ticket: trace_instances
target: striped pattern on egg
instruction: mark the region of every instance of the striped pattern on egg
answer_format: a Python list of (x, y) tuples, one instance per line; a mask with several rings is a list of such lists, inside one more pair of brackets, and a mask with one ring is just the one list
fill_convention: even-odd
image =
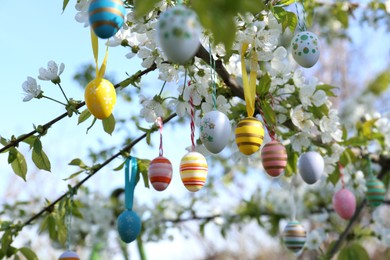
[(181, 159), (180, 166), (180, 173), (181, 179), (184, 185), (189, 191), (194, 192), (199, 191), (204, 185), (206, 181), (208, 172), (208, 167), (207, 162), (204, 156), (197, 152), (189, 152)]
[(253, 117), (247, 117), (239, 122), (236, 127), (235, 132), (236, 143), (240, 152), (246, 155), (250, 155), (258, 151), (263, 141), (264, 135), (264, 129), (262, 123), (257, 119)]
[(287, 164), (287, 155), (286, 148), (279, 142), (275, 140), (273, 140), (264, 145), (262, 149), (261, 154), (261, 158), (263, 166), (268, 175), (272, 177), (276, 177), (280, 176), (283, 172)]
[(162, 191), (166, 189), (170, 183), (172, 178), (172, 164), (167, 158), (160, 156), (151, 161), (148, 169), (148, 173), (149, 179), (153, 187), (158, 191)]
[(386, 189), (382, 181), (377, 178), (373, 176), (366, 181), (367, 190), (366, 194), (368, 203), (371, 207), (376, 207), (380, 205), (381, 205), (385, 198)]
[(304, 246), (305, 245), (307, 236), (306, 231), (299, 221), (292, 221), (288, 223), (283, 232), (283, 241), (287, 248), (295, 253), (298, 253)]

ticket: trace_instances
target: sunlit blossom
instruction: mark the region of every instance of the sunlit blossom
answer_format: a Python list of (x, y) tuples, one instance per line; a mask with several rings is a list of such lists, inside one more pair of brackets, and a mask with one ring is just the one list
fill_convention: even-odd
[(64, 63), (61, 63), (58, 67), (57, 63), (51, 60), (51, 61), (48, 62), (47, 69), (42, 67), (39, 70), (39, 74), (38, 79), (43, 80), (51, 81), (56, 84), (60, 83), (60, 76), (64, 70), (65, 66)]
[(25, 96), (23, 100), (25, 102), (29, 101), (34, 98), (39, 98), (42, 93), (43, 93), (41, 90), (40, 85), (37, 84), (36, 79), (35, 79), (31, 77), (27, 77), (27, 79), (24, 83), (23, 81), (22, 87), (25, 93)]
[(210, 94), (206, 96), (205, 102), (202, 103), (201, 107), (204, 113), (206, 113), (214, 110), (215, 109), (227, 115), (228, 114), (230, 113), (230, 109), (231, 105), (230, 104), (224, 96), (220, 95), (216, 98), (216, 108), (214, 108), (214, 103), (213, 96), (214, 95)]
[(316, 229), (311, 231), (310, 231), (307, 236), (306, 245), (305, 245), (308, 249), (313, 250), (318, 250), (326, 238), (326, 235), (323, 229)]
[(84, 27), (88, 27), (89, 25), (89, 17), (88, 10), (91, 0), (79, 0), (78, 2), (77, 0), (75, 7), (78, 12), (76, 13), (75, 18), (77, 22), (84, 24)]
[(162, 106), (160, 103), (153, 99), (150, 100), (145, 98), (143, 95), (140, 95), (140, 102), (142, 106), (142, 108), (140, 112), (140, 116), (144, 118), (147, 122), (151, 123), (155, 122), (158, 117), (163, 117), (164, 114)]

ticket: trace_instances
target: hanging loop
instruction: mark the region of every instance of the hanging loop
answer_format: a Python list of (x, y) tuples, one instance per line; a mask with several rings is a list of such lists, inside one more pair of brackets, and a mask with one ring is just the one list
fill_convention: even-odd
[[(133, 207), (134, 193), (134, 191), (136, 183), (136, 177), (138, 170), (137, 159), (133, 157), (129, 156), (131, 157), (128, 157), (125, 163), (125, 205), (126, 209), (131, 211)], [(131, 169), (131, 178), (130, 175), (130, 167)]]

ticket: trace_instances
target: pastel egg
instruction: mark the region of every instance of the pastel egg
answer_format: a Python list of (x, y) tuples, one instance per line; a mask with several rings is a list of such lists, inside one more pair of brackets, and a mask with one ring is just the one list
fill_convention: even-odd
[(157, 26), (157, 36), (159, 45), (169, 60), (172, 62), (180, 64), (184, 64), (194, 57), (200, 45), (199, 39), (201, 34), (201, 28), (198, 17), (194, 11), (182, 5), (178, 5), (165, 11), (165, 12), (160, 15)]
[(236, 143), (238, 147), (240, 152), (246, 155), (250, 155), (258, 151), (263, 141), (264, 135), (264, 129), (262, 123), (257, 119), (253, 117), (247, 117), (239, 122), (236, 127), (235, 132)]
[(366, 182), (367, 190), (366, 194), (368, 203), (371, 207), (376, 207), (380, 205), (381, 205), (385, 198), (385, 196), (386, 190), (383, 182), (374, 176), (371, 176)]
[(222, 151), (227, 144), (229, 140), (231, 132), (231, 126), (229, 120), (225, 114), (219, 111), (212, 111), (207, 113), (202, 119), (200, 126), (200, 138), (202, 142), (207, 149), (208, 150), (213, 153), (218, 153)]
[(194, 192), (199, 191), (204, 185), (206, 181), (208, 172), (208, 167), (207, 162), (204, 156), (197, 152), (189, 152), (181, 159), (180, 166), (180, 173), (181, 179), (184, 185), (189, 191)]
[(261, 158), (263, 166), (268, 175), (272, 177), (276, 177), (280, 176), (283, 172), (287, 164), (287, 154), (286, 149), (281, 143), (276, 140), (273, 140), (264, 145), (264, 146), (261, 151)]
[(301, 225), (299, 221), (290, 221), (284, 229), (283, 232), (283, 241), (287, 248), (295, 253), (298, 253), (304, 246), (305, 245), (307, 236), (305, 228)]
[(291, 49), (292, 55), (295, 61), (301, 66), (305, 68), (309, 68), (315, 65), (319, 59), (320, 53), (319, 39), (314, 33), (307, 31), (303, 31), (305, 32), (300, 32), (293, 37), (291, 44)]
[(356, 207), (356, 199), (353, 193), (347, 189), (343, 188), (335, 193), (333, 196), (332, 201), (333, 206), (337, 214), (342, 218), (347, 220), (351, 218), (354, 215)]
[(148, 169), (148, 173), (149, 179), (153, 187), (158, 191), (162, 191), (166, 189), (170, 183), (172, 178), (172, 164), (167, 158), (160, 156), (151, 161)]
[(77, 253), (70, 251), (65, 251), (67, 252), (62, 253), (58, 259), (61, 260), (80, 260), (80, 258), (77, 254)]
[(108, 118), (111, 114), (116, 103), (116, 94), (115, 89), (112, 83), (106, 79), (100, 78), (96, 78), (89, 83), (85, 89), (85, 93), (84, 93), (86, 105), (88, 109), (95, 117), (99, 119), (103, 119)]
[(124, 210), (119, 216), (117, 220), (117, 229), (119, 234), (122, 241), (126, 243), (130, 243), (136, 239), (139, 234), (141, 230), (141, 221), (138, 215), (134, 212), (130, 210)]
[(301, 176), (304, 181), (308, 184), (313, 184), (318, 181), (318, 180), (321, 176), (324, 170), (324, 161), (322, 156), (317, 152), (313, 151), (311, 151), (301, 154), (298, 160), (298, 169)]
[(114, 35), (123, 25), (124, 21), (124, 17), (126, 13), (124, 5), (121, 0), (92, 0), (88, 9), (89, 15), (89, 22), (93, 30), (98, 37), (105, 39), (109, 38)]

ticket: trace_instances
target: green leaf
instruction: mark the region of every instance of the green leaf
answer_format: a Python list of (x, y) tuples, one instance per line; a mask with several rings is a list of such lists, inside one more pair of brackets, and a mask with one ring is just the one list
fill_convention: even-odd
[(287, 6), (292, 4), (296, 2), (296, 0), (281, 0), (277, 2), (276, 5), (281, 6)]
[(102, 120), (103, 128), (105, 132), (111, 135), (115, 129), (116, 121), (113, 114), (112, 114), (107, 118)]
[(327, 96), (336, 97), (337, 95), (332, 91), (335, 89), (337, 89), (337, 87), (331, 85), (325, 84), (320, 85), (316, 86), (316, 90), (323, 90), (325, 92)]
[(285, 171), (285, 175), (288, 177), (292, 176), (293, 174), (297, 173), (297, 166), (299, 155), (292, 149), (292, 145), (290, 144), (286, 146), (286, 148), (288, 156), (288, 161)]
[(91, 115), (90, 111), (88, 109), (84, 109), (86, 110), (82, 111), (78, 118), (78, 124), (80, 124), (87, 120)]
[(86, 164), (80, 159), (78, 158), (76, 158), (72, 160), (68, 165), (76, 166), (80, 166), (79, 167), (84, 169), (87, 168)]
[(38, 137), (34, 143), (32, 154), (32, 159), (37, 168), (48, 171), (50, 172), (51, 168), (51, 164), (48, 157), (44, 151), (42, 150), (42, 146), (41, 142), (39, 138)]
[(336, 170), (332, 173), (328, 175), (327, 181), (331, 182), (334, 186), (336, 185), (340, 178), (340, 172), (338, 167), (336, 167)]
[(56, 227), (56, 221), (53, 215), (51, 214), (50, 214), (47, 219), (47, 227), (49, 234), (49, 235), (52, 240), (56, 240), (57, 236)]
[(265, 97), (269, 92), (269, 91), (271, 84), (271, 79), (268, 73), (266, 73), (260, 78), (259, 83), (257, 86), (257, 90), (256, 91), (260, 98), (261, 97)]
[(374, 119), (366, 121), (360, 126), (361, 128), (361, 132), (362, 130), (363, 136), (364, 136), (368, 138), (371, 138), (372, 134), (372, 130), (377, 120), (378, 119)]
[(276, 6), (272, 8), (273, 13), (275, 17), (282, 26), (283, 33), (287, 27), (292, 31), (290, 32), (294, 32), (296, 27), (298, 23), (298, 19), (295, 13), (286, 11), (283, 7)]
[(1, 239), (1, 245), (2, 251), (3, 249), (6, 254), (7, 252), (9, 247), (12, 242), (12, 232), (11, 230), (7, 230), (3, 235)]
[(141, 17), (147, 14), (151, 11), (152, 11), (155, 5), (155, 4), (159, 2), (159, 0), (144, 0), (140, 1), (135, 1), (135, 13), (137, 18)]
[(10, 164), (17, 158), (17, 154), (18, 152), (16, 148), (15, 147), (11, 147), (13, 148), (10, 148), (8, 156), (8, 163)]
[(25, 159), (23, 155), (18, 151), (15, 148), (16, 154), (16, 158), (12, 161), (11, 165), (13, 170), (15, 174), (22, 178), (22, 179), (26, 181), (27, 168), (27, 164)]
[(149, 185), (148, 171), (148, 168), (150, 164), (150, 160), (144, 159), (138, 159), (137, 161), (138, 169), (142, 176), (144, 183), (145, 187), (147, 188), (151, 187)]
[(379, 76), (368, 85), (367, 90), (373, 93), (378, 96), (383, 93), (389, 88), (390, 84), (390, 73), (388, 69), (385, 70), (385, 71), (380, 74), (379, 75)]
[(80, 174), (84, 172), (84, 170), (79, 170), (81, 171), (78, 171), (72, 174), (68, 177), (62, 180), (66, 181), (72, 179), (76, 177)]
[(343, 248), (340, 252), (337, 259), (340, 260), (369, 260), (370, 258), (366, 250), (359, 244), (355, 243), (351, 245)]
[(274, 125), (275, 127), (276, 123), (276, 116), (274, 111), (269, 103), (269, 100), (262, 99), (261, 101), (260, 99), (261, 110), (262, 108), (264, 118), (268, 126), (272, 128), (267, 130), (271, 130)]
[(25, 259), (32, 260), (37, 260), (38, 258), (36, 254), (29, 248), (25, 247), (20, 248), (19, 251), (27, 258)]
[(118, 171), (122, 170), (125, 164), (125, 162), (122, 163), (117, 167), (112, 170), (117, 171)]
[(356, 157), (354, 153), (353, 153), (351, 149), (345, 149), (343, 153), (342, 153), (340, 157), (340, 161), (341, 165), (345, 167), (347, 165), (356, 161)]
[(36, 136), (31, 136), (23, 140), (23, 142), (29, 144), (30, 148), (32, 148), (35, 142), (38, 137)]
[(63, 3), (62, 11), (64, 12), (69, 2), (69, 0), (64, 0)]

